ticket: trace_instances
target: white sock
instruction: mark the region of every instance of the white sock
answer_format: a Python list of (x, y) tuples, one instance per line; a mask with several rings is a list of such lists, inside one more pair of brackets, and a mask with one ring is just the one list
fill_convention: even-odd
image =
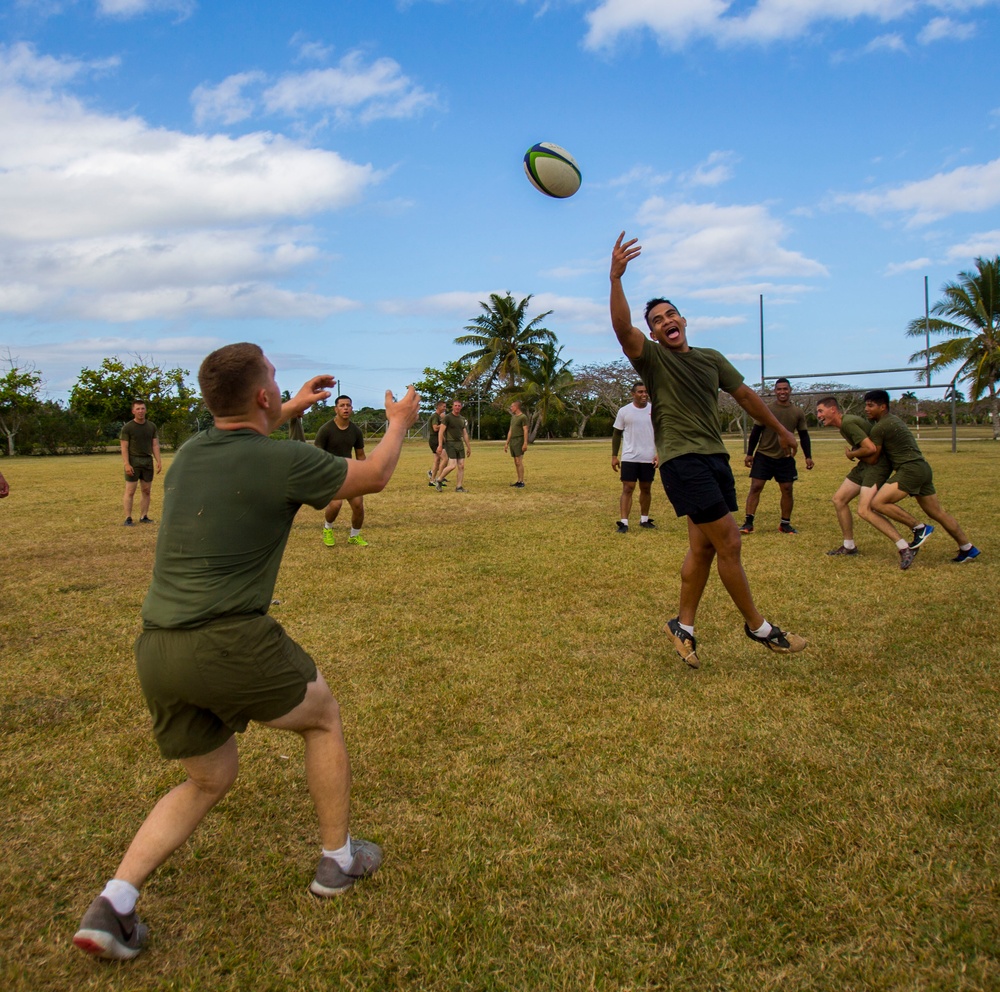
[(101, 895), (108, 900), (119, 915), (126, 916), (134, 911), (139, 892), (134, 886), (124, 880), (112, 879), (106, 885)]
[(331, 530), (333, 529), (333, 525), (332, 522), (328, 522), (324, 521), (323, 525), (323, 529), (326, 530), (328, 529)]
[(352, 527), (350, 531), (350, 537), (355, 537), (361, 534), (361, 528), (354, 528)]
[(965, 552), (970, 551), (973, 546), (971, 543), (963, 545), (959, 545), (959, 550)]
[(761, 626), (761, 627), (751, 632), (756, 636), (760, 638), (765, 638), (769, 636), (772, 631), (772, 625), (766, 619)]
[(641, 518), (641, 522), (646, 522), (650, 519), (648, 515), (642, 515)]
[(345, 870), (349, 869), (353, 860), (353, 856), (351, 852), (351, 844), (349, 833), (346, 842), (342, 847), (336, 850), (332, 850), (322, 849), (322, 855), (333, 859), (341, 869)]
[(622, 518), (620, 522), (627, 527), (629, 524), (629, 522), (627, 518)]
[(897, 548), (901, 551), (908, 548), (908, 543), (903, 539), (899, 539), (896, 543)]
[(848, 549), (855, 549), (856, 545), (853, 539), (844, 539), (843, 546)]
[(694, 629), (693, 625), (683, 624), (678, 621), (678, 625), (680, 628), (688, 633), (694, 638)]

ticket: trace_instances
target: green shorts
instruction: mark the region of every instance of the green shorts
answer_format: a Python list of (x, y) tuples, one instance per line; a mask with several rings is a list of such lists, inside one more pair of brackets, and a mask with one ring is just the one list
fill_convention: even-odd
[(450, 460), (463, 461), (465, 458), (465, 447), (464, 442), (460, 441), (456, 442), (446, 440), (444, 444), (445, 452)]
[(928, 462), (923, 459), (905, 463), (897, 468), (887, 481), (895, 484), (908, 495), (916, 497), (934, 495), (936, 491), (932, 479), (932, 470)]
[(864, 481), (866, 472), (865, 470), (871, 467), (862, 462), (858, 461), (850, 471), (846, 477), (847, 480), (861, 487), (866, 486)]
[(520, 439), (510, 441), (509, 446), (510, 455), (515, 458), (522, 457), (524, 452), (523, 439), (519, 438)]
[(130, 459), (130, 463), (133, 469), (134, 474), (130, 475), (123, 470), (124, 478), (127, 483), (134, 483), (143, 482), (152, 483), (154, 476), (154, 463), (152, 457), (139, 456), (135, 456)]
[(223, 617), (193, 629), (146, 629), (135, 641), (136, 664), (142, 690), (153, 721), (153, 732), (163, 758), (178, 760), (207, 754), (221, 746), (235, 733), (244, 731), (251, 720), (262, 722), (276, 719), (290, 712), (304, 699), (308, 684), (317, 679), (317, 669), (311, 657), (270, 616)]

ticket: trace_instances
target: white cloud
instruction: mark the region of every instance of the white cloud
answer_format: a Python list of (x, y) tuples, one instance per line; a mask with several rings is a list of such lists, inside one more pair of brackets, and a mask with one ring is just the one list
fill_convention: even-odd
[(957, 22), (947, 17), (938, 17), (931, 20), (921, 31), (918, 35), (918, 43), (925, 45), (944, 40), (957, 41), (964, 41), (969, 40), (975, 36), (977, 29), (975, 24), (966, 22)]
[(0, 48), (0, 261), (6, 276), (0, 296), (0, 313), (31, 314), (47, 319), (91, 318), (116, 321), (195, 316), (324, 316), (356, 305), (342, 298), (280, 288), (274, 283), (294, 276), (321, 256), (310, 227), (294, 226), (295, 220), (355, 203), (380, 176), (371, 166), (351, 163), (334, 152), (312, 148), (278, 135), (255, 133), (236, 138), (219, 135), (193, 135), (151, 126), (138, 117), (121, 117), (90, 110), (60, 87), (98, 66), (41, 56), (26, 46)]
[(641, 185), (649, 187), (661, 185), (671, 180), (671, 173), (658, 173), (651, 167), (647, 165), (636, 165), (623, 174), (608, 181), (607, 186), (616, 187), (636, 185)]
[(709, 39), (720, 45), (744, 43), (768, 43), (798, 38), (827, 23), (865, 21), (881, 24), (902, 20), (923, 9), (961, 11), (994, 4), (997, 0), (759, 0), (743, 3), (726, 0), (603, 0), (586, 15), (589, 27), (585, 42), (586, 47), (596, 49), (611, 46), (623, 35), (643, 31), (651, 31), (663, 46), (677, 49), (697, 39)]
[(732, 151), (712, 151), (704, 162), (698, 164), (694, 170), (681, 178), (688, 186), (716, 186), (728, 181), (733, 175), (733, 167), (741, 159)]
[(963, 166), (948, 172), (939, 173), (928, 179), (903, 184), (897, 187), (855, 194), (844, 194), (835, 198), (835, 202), (852, 207), (866, 214), (900, 213), (908, 215), (908, 223), (913, 226), (927, 224), (956, 213), (974, 213), (991, 209), (1000, 204), (1000, 157), (982, 165)]
[(643, 253), (638, 266), (646, 270), (643, 282), (667, 287), (676, 286), (686, 290), (724, 283), (729, 285), (755, 278), (779, 279), (824, 276), (828, 270), (820, 263), (781, 245), (789, 232), (783, 223), (772, 216), (765, 205), (720, 206), (713, 203), (672, 203), (654, 196), (640, 209), (640, 222), (651, 233), (641, 236)]
[(713, 286), (691, 291), (687, 294), (689, 298), (706, 300), (723, 304), (745, 306), (749, 304), (759, 304), (759, 298), (763, 294), (766, 306), (781, 305), (798, 301), (802, 295), (813, 291), (814, 287), (803, 284), (797, 284), (766, 282), (752, 282), (748, 283)]
[(946, 253), (949, 260), (972, 264), (972, 260), (977, 257), (987, 257), (1000, 255), (1000, 229), (971, 234), (965, 241), (951, 246)]
[(893, 276), (921, 270), (930, 266), (932, 262), (929, 258), (923, 257), (909, 261), (900, 263), (891, 263), (887, 265), (884, 271), (887, 276)]
[(244, 90), (250, 85), (263, 81), (266, 77), (263, 73), (251, 71), (231, 75), (214, 87), (207, 84), (202, 84), (196, 87), (190, 98), (194, 108), (194, 118), (199, 127), (211, 122), (220, 122), (225, 125), (230, 125), (249, 118), (255, 110), (256, 102), (255, 98), (244, 95)]
[(123, 19), (127, 19), (151, 13), (175, 13), (185, 17), (192, 13), (196, 6), (194, 0), (98, 0), (97, 5), (98, 12), (106, 16)]
[(881, 51), (906, 52), (907, 48), (905, 41), (899, 34), (892, 33), (877, 36), (865, 46), (864, 53), (869, 54)]

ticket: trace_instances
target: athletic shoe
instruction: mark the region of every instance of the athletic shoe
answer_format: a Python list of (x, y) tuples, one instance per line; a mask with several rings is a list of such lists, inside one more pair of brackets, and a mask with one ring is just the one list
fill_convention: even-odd
[(436, 483), (433, 479), (428, 482), (428, 487), (434, 488), (436, 487)]
[(961, 563), (973, 561), (980, 556), (981, 552), (977, 547), (974, 546), (966, 551), (959, 549), (958, 555), (950, 561), (954, 563)]
[(455, 490), (456, 493), (466, 493), (467, 491), (466, 489), (461, 486), (457, 486)]
[(428, 479), (433, 481), (433, 471), (431, 470), (427, 470), (427, 475)]
[(779, 533), (792, 534), (797, 534), (797, 530), (789, 523), (781, 523), (778, 529)]
[(133, 521), (131, 517), (132, 516), (130, 516), (125, 519), (123, 526), (129, 527), (133, 526)]
[(351, 888), (358, 879), (370, 876), (379, 868), (383, 857), (382, 851), (378, 845), (368, 841), (351, 839), (350, 848), (353, 858), (350, 868), (343, 870), (333, 858), (324, 856), (320, 862), (314, 879), (309, 888), (312, 893), (321, 897), (328, 897), (342, 893)]
[(751, 534), (754, 530), (754, 526), (752, 522), (746, 521), (742, 524), (738, 531), (742, 534)]
[(517, 489), (518, 488), (522, 488), (526, 487), (524, 482), (519, 482), (515, 484)]
[(695, 669), (699, 668), (699, 660), (696, 654), (696, 638), (680, 626), (678, 618), (674, 618), (665, 625), (664, 630), (671, 639), (678, 654), (688, 666)]
[(322, 539), (325, 546), (330, 547), (335, 547), (335, 531), (331, 528), (324, 528), (322, 530)]
[(620, 519), (616, 524), (618, 534), (626, 534), (629, 532), (629, 528), (628, 524), (623, 522)]
[(929, 524), (922, 524), (913, 530), (913, 538), (909, 544), (909, 548), (913, 550), (918, 549), (935, 530), (934, 526)]
[(850, 549), (843, 545), (827, 552), (826, 555), (831, 556), (855, 556), (859, 554), (857, 547), (851, 548)]
[(640, 527), (648, 529), (656, 529), (655, 524), (652, 518), (651, 518), (644, 522), (640, 521)]
[(769, 649), (778, 653), (795, 653), (803, 650), (807, 645), (807, 641), (799, 635), (782, 631), (778, 626), (772, 625), (771, 633), (766, 637), (757, 637), (745, 622), (745, 633), (752, 640), (765, 646)]
[(148, 938), (148, 928), (139, 920), (134, 911), (124, 917), (115, 911), (109, 900), (99, 895), (91, 904), (82, 919), (79, 929), (73, 937), (73, 943), (86, 953), (106, 959), (127, 960), (135, 957), (141, 952)]
[(356, 546), (367, 547), (369, 543), (360, 535), (348, 537), (347, 544)]
[(902, 570), (906, 570), (910, 568), (916, 556), (918, 550), (908, 546), (907, 548), (899, 550), (900, 562), (898, 567)]
[(439, 480), (434, 483), (437, 492), (441, 492), (443, 489), (443, 484), (441, 480)]
[(139, 524), (151, 524), (155, 522), (148, 517), (149, 516), (144, 516), (139, 519)]

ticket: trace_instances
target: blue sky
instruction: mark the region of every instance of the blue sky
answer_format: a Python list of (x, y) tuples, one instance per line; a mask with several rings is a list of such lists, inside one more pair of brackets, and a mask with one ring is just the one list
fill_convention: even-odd
[[(645, 247), (625, 278), (637, 324), (646, 297), (667, 294), (688, 316), (691, 342), (725, 352), (752, 382), (760, 378), (758, 299), (763, 293), (768, 376), (898, 367), (919, 344), (902, 334), (907, 321), (923, 314), (924, 275), (932, 295), (980, 256), (1000, 253), (999, 0), (301, 0), (288, 4), (217, 0), (9, 0), (0, 11), (0, 351), (40, 369), (48, 396), (64, 399), (81, 370), (109, 355), (137, 355), (194, 372), (207, 351), (231, 340), (257, 340), (275, 362), (282, 387), (294, 389), (313, 372), (333, 372), (360, 407), (462, 354), (453, 342), (491, 291), (529, 295), (576, 365), (619, 357), (607, 316), (607, 268), (612, 243), (623, 228)], [(537, 141), (558, 142), (576, 157), (585, 181), (571, 200), (548, 200), (526, 182), (520, 158)]]

